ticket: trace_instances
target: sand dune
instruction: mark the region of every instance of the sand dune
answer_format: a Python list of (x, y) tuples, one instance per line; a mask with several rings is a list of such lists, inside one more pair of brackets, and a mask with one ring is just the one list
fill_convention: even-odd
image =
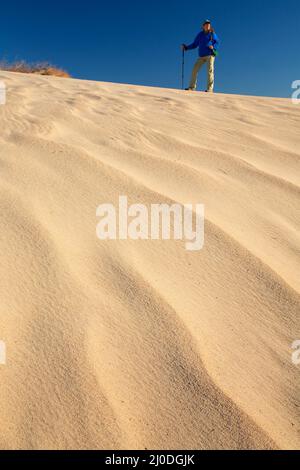
[[(282, 99), (207, 94), (5, 73), (0, 76), (7, 86), (7, 104), (0, 107), (1, 126), (0, 183), (0, 338), (7, 344), (7, 365), (0, 367), (0, 449), (193, 449), (300, 448), (300, 369), (291, 363), (291, 343), (300, 337), (299, 303), (300, 107)], [(127, 195), (132, 203), (204, 203), (206, 207), (205, 248), (199, 252), (185, 252), (182, 241), (101, 241), (96, 238), (96, 208), (100, 203), (117, 202), (120, 195)]]

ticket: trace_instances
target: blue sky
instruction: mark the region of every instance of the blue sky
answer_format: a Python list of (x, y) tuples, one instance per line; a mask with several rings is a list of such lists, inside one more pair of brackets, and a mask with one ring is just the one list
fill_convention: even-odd
[[(123, 1), (79, 0), (34, 0), (10, 1), (1, 3), (0, 57), (8, 60), (23, 59), (30, 61), (49, 61), (66, 69), (76, 78), (176, 88), (180, 87), (181, 54), (179, 47), (182, 42), (191, 43), (205, 18), (211, 19), (222, 44), (216, 67), (216, 88), (217, 92), (287, 97), (291, 95), (291, 82), (300, 78), (300, 0), (273, 1), (269, 0), (225, 0), (187, 2), (176, 0), (152, 0), (148, 2), (133, 0)], [(186, 76), (188, 80), (197, 51), (189, 51), (186, 62)], [(200, 77), (200, 89), (205, 87), (205, 72)]]

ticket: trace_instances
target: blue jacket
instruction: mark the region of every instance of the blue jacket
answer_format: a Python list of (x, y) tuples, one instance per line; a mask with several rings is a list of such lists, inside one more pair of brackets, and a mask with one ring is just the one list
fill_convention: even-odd
[(198, 46), (199, 57), (202, 57), (209, 56), (213, 55), (213, 50), (210, 49), (209, 46), (214, 46), (214, 50), (218, 50), (219, 45), (219, 41), (218, 36), (214, 33), (210, 32), (206, 33), (202, 30), (196, 37), (193, 43), (187, 46), (187, 50), (191, 50), (197, 48)]

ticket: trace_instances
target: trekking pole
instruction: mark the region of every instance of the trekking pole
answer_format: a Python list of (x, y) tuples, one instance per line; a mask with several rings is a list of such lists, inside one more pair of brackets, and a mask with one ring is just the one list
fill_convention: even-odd
[(184, 76), (185, 60), (185, 51), (183, 47), (182, 52), (182, 91), (184, 88)]

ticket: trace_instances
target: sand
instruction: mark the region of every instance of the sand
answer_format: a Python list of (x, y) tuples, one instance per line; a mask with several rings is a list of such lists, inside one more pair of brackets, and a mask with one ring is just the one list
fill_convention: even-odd
[[(7, 364), (0, 366), (0, 449), (291, 449), (300, 448), (300, 369), (292, 363), (292, 343), (300, 338), (299, 293), (300, 107), (285, 99), (216, 94), (190, 93), (174, 90), (34, 76), (1, 72), (0, 79), (7, 84), (7, 104), (0, 107), (1, 130), (0, 179), (0, 339), (6, 342)], [(127, 195), (131, 203), (205, 203), (205, 246), (201, 252), (187, 252), (182, 241), (100, 241), (96, 236), (96, 208), (103, 203), (117, 203), (119, 195)]]

